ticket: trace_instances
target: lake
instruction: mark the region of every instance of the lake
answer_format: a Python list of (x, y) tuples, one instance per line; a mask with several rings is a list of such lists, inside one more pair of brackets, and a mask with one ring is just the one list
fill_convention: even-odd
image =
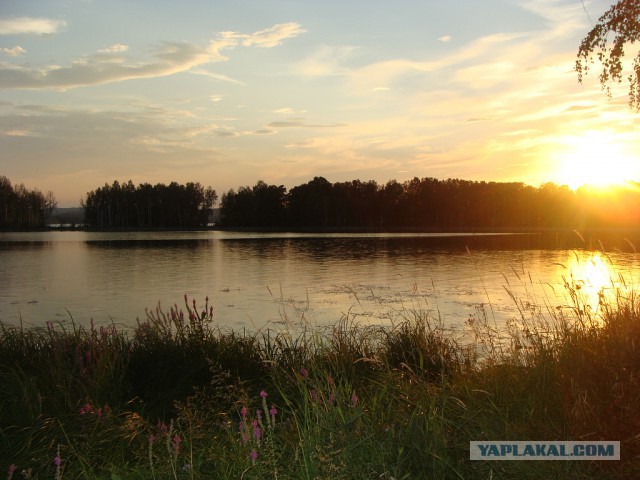
[(519, 309), (566, 306), (569, 302), (564, 280), (577, 284), (592, 308), (598, 308), (598, 292), (608, 293), (623, 280), (629, 285), (636, 285), (640, 271), (640, 259), (622, 235), (608, 243), (584, 242), (578, 235), (538, 234), (340, 234), (244, 233), (215, 231), (110, 233), (52, 231), (27, 233), (0, 233), (0, 318), (4, 323), (43, 325), (47, 321), (73, 322), (84, 325), (113, 322), (130, 326), (145, 317), (145, 308), (154, 309), (160, 301), (164, 309), (175, 303), (183, 308), (185, 295), (203, 305), (208, 296), (219, 326), (240, 329), (280, 328), (304, 325), (334, 324), (345, 314), (362, 323), (390, 323), (417, 311), (426, 312), (449, 328), (458, 329), (481, 310), (501, 324), (520, 315)]

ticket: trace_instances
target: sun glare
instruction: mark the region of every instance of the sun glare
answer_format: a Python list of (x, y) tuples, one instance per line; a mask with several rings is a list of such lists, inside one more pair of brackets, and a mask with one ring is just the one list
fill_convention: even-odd
[(601, 300), (610, 302), (614, 300), (614, 280), (616, 277), (610, 262), (597, 253), (580, 256), (576, 253), (569, 260), (567, 267), (573, 286), (578, 292), (585, 306), (588, 306), (592, 312), (598, 311)]
[(604, 132), (588, 132), (584, 135), (564, 137), (558, 150), (552, 156), (555, 164), (554, 183), (566, 185), (575, 190), (583, 186), (598, 188), (605, 188), (623, 185), (628, 182), (640, 178), (640, 159), (634, 158), (612, 134)]

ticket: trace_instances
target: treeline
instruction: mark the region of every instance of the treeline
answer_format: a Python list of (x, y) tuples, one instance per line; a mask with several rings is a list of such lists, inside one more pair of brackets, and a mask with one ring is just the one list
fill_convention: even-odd
[(309, 182), (293, 188), (288, 192), (283, 186), (268, 185), (261, 181), (253, 187), (241, 187), (223, 194), (221, 201), (221, 225), (229, 227), (266, 227), (328, 229), (352, 228), (385, 229), (389, 230), (417, 228), (439, 230), (537, 228), (591, 228), (640, 226), (640, 194), (636, 184), (624, 190), (597, 191), (582, 189), (575, 192), (567, 187), (547, 183), (538, 188), (516, 182), (485, 182), (454, 179), (414, 178), (403, 183), (392, 180), (383, 185), (370, 181), (329, 182), (324, 177), (316, 177)]
[(0, 176), (0, 228), (5, 229), (20, 229), (39, 228), (44, 227), (47, 220), (57, 205), (56, 200), (52, 192), (43, 193), (36, 189), (30, 190), (23, 184), (13, 186), (10, 180), (4, 176)]
[(121, 184), (117, 181), (87, 193), (86, 198), (83, 202), (85, 223), (90, 227), (103, 228), (193, 228), (207, 226), (217, 198), (216, 192), (210, 187), (204, 187), (199, 183), (192, 182), (182, 185), (172, 181), (169, 185), (159, 183), (155, 185), (146, 183), (135, 186), (130, 180), (126, 183)]

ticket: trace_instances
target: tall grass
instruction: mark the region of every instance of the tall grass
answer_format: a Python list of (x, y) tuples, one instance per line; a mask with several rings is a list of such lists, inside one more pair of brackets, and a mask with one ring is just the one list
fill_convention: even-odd
[[(440, 324), (422, 313), (410, 312), (390, 326), (361, 326), (349, 315), (328, 330), (307, 330), (295, 335), (268, 331), (252, 333), (221, 330), (213, 325), (213, 312), (207, 301), (202, 308), (185, 296), (184, 307), (155, 308), (131, 330), (113, 325), (86, 328), (49, 323), (43, 329), (0, 324), (0, 468), (6, 468), (8, 478), (105, 478), (109, 479), (214, 478), (334, 479), (471, 478), (631, 478), (640, 474), (640, 305), (633, 293), (603, 299), (597, 313), (584, 308), (574, 284), (566, 283), (572, 308), (521, 309), (519, 319), (497, 332), (480, 310), (470, 323), (474, 341), (466, 345), (445, 332)], [(470, 462), (470, 440), (619, 440), (622, 444), (621, 462)]]

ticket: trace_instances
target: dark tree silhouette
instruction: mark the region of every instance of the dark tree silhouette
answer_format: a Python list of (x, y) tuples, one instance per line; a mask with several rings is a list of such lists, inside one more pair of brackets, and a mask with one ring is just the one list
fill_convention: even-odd
[(49, 191), (46, 195), (36, 189), (30, 190), (23, 184), (13, 186), (10, 180), (4, 176), (0, 176), (0, 228), (15, 229), (22, 229), (39, 228), (44, 227), (46, 222), (50, 217), (57, 204), (53, 193)]
[[(624, 80), (623, 61), (625, 54), (625, 47), (631, 45), (640, 40), (640, 0), (619, 0), (606, 11), (582, 41), (578, 51), (578, 56), (575, 69), (578, 75), (578, 79), (581, 83), (584, 75), (588, 74), (596, 57), (602, 66), (599, 77), (601, 85), (609, 96), (611, 81), (620, 83)], [(633, 60), (632, 71), (626, 76), (629, 83), (629, 106), (640, 112), (640, 51)]]
[(136, 186), (130, 181), (124, 184), (114, 181), (112, 185), (106, 184), (102, 187), (88, 193), (83, 203), (85, 211), (85, 221), (90, 227), (107, 228), (188, 228), (203, 227), (207, 225), (217, 198), (216, 192), (210, 187), (205, 188), (198, 183), (189, 182), (185, 186), (172, 181), (169, 185), (159, 184), (152, 186), (147, 183)]

